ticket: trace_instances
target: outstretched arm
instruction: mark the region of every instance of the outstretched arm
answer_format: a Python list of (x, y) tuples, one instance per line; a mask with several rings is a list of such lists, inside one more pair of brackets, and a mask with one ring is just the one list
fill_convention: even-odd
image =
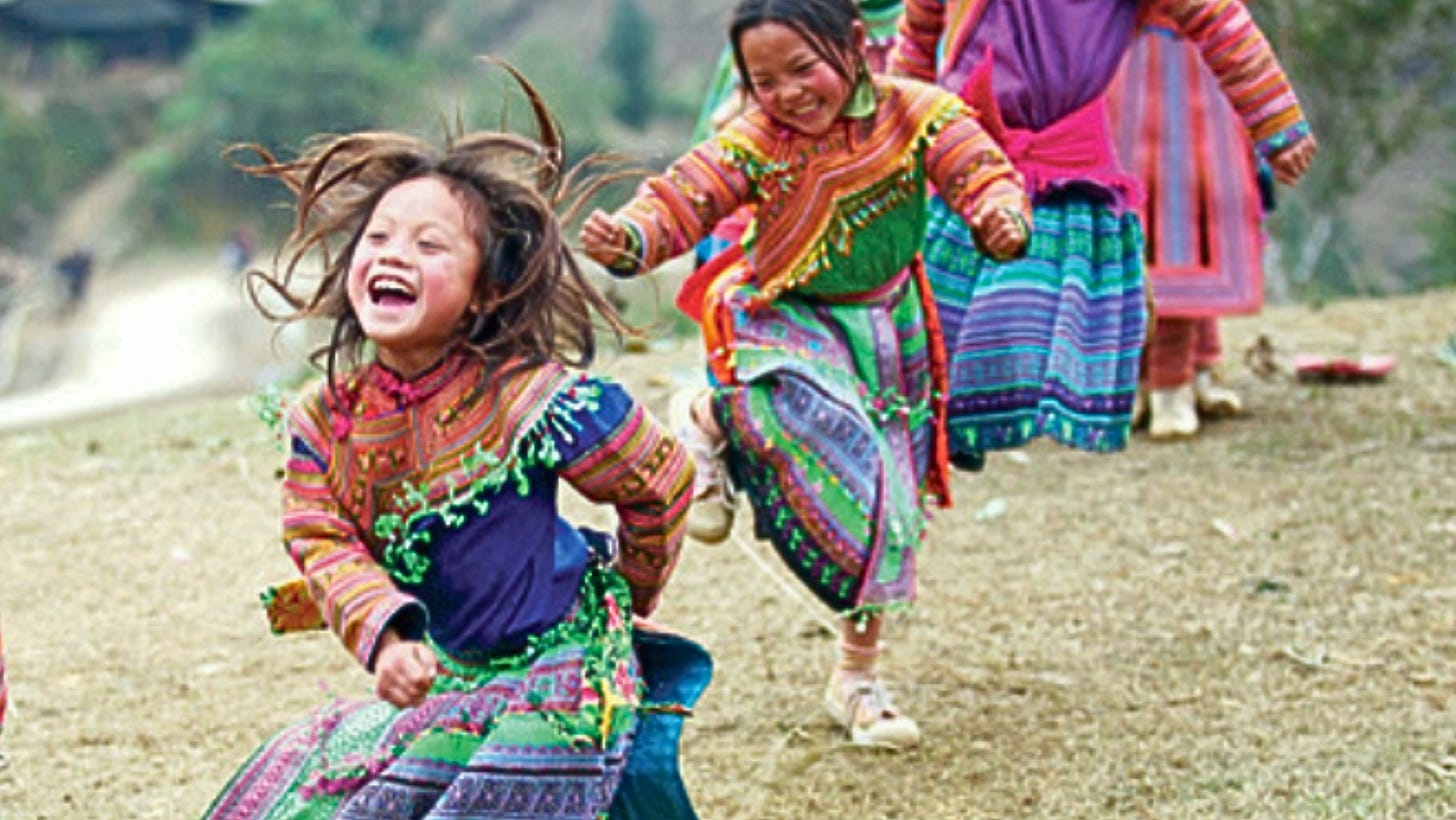
[(1006, 260), (1021, 255), (1030, 237), (1031, 205), (1022, 186), (1022, 180), (1004, 153), (958, 100), (954, 100), (946, 123), (940, 128), (926, 154), (927, 172), (945, 201), (966, 220), (980, 246), (995, 259)]
[(584, 224), (579, 238), (585, 253), (615, 274), (625, 276), (651, 269), (692, 249), (719, 221), (736, 211), (748, 198), (750, 184), (741, 167), (729, 157), (725, 144), (716, 138), (703, 143), (672, 164), (663, 174), (647, 178), (639, 188), (635, 197), (615, 213), (593, 212)]
[(1290, 82), (1267, 39), (1240, 0), (1157, 0), (1158, 6), (1197, 47), (1247, 129), (1258, 151), (1268, 157), (1277, 179), (1291, 185), (1304, 173), (1318, 148)]

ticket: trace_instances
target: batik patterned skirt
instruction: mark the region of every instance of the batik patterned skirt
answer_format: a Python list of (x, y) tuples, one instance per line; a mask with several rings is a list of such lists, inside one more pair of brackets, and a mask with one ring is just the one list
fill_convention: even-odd
[(1000, 264), (976, 249), (966, 223), (937, 197), (932, 200), (925, 259), (946, 343), (950, 371), (949, 432), (952, 459), (964, 466), (976, 466), (986, 451), (1018, 447), (1041, 435), (1082, 450), (1105, 453), (1126, 447), (1147, 319), (1141, 232), (1136, 215), (1116, 212), (1090, 192), (1075, 189), (1056, 193), (1035, 206), (1033, 234), (1024, 258)]
[(925, 505), (934, 494), (931, 481), (938, 403), (923, 287), (909, 268), (879, 291), (830, 301), (787, 294), (764, 306), (755, 301), (758, 290), (742, 265), (737, 271), (718, 278), (709, 290), (705, 326), (715, 380), (714, 413), (728, 435), (730, 469), (754, 510), (757, 535), (770, 541), (791, 572), (828, 606), (841, 613), (866, 613), (912, 601), (915, 587), (915, 556), (926, 527)]
[(626, 583), (612, 571), (596, 568), (588, 570), (574, 611), (563, 621), (535, 638), (520, 652), (469, 666), (441, 655), (443, 670), (422, 706), (402, 710), (382, 701), (335, 703), (273, 737), (246, 762), (210, 808), (206, 817), (234, 820), (246, 818), (452, 818), (595, 818), (606, 813), (619, 783), (637, 721), (641, 682), (631, 646), (630, 599)]

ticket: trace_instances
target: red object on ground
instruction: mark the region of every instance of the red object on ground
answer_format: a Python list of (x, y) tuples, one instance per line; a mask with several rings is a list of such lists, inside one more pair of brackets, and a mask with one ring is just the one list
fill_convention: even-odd
[(1293, 366), (1299, 381), (1338, 382), (1379, 381), (1396, 367), (1396, 358), (1388, 355), (1371, 355), (1356, 357), (1334, 357), (1315, 354), (1299, 354), (1294, 357)]

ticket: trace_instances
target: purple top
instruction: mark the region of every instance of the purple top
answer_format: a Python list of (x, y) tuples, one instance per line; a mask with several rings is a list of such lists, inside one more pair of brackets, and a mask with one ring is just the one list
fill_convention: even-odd
[(994, 50), (993, 88), (1006, 126), (1037, 131), (1093, 101), (1106, 90), (1132, 41), (1140, 0), (987, 0), (980, 22), (953, 66), (945, 74), (943, 86), (960, 91), (989, 46)]

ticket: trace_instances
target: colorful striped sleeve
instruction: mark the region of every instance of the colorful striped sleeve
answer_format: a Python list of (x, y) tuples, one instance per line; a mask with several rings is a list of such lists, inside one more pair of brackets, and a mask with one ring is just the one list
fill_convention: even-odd
[(913, 78), (928, 82), (934, 82), (937, 74), (937, 56), (940, 40), (945, 24), (945, 0), (905, 0), (896, 41), (888, 60), (889, 73)]
[(326, 623), (367, 671), (372, 671), (377, 644), (387, 627), (395, 626), (405, 638), (421, 638), (426, 621), (423, 606), (414, 598), (399, 591), (369, 551), (356, 526), (335, 494), (332, 481), (333, 439), (329, 413), (322, 391), (291, 409), (289, 420), (290, 447), (283, 484), (283, 539), (289, 554), (307, 581)]
[(1159, 0), (1158, 9), (1168, 16), (1188, 39), (1198, 47), (1206, 64), (1217, 78), (1261, 154), (1269, 157), (1310, 131), (1291, 84), (1268, 41), (1243, 4), (1237, 0)]
[(672, 164), (663, 174), (651, 177), (641, 184), (634, 199), (618, 210), (616, 216), (633, 234), (641, 260), (635, 272), (649, 270), (692, 249), (720, 221), (736, 211), (749, 197), (750, 183), (742, 167), (730, 157), (728, 143), (719, 137), (700, 144)]
[(600, 387), (600, 400), (595, 407), (581, 409), (575, 418), (574, 441), (560, 443), (566, 458), (561, 467), (561, 476), (588, 500), (614, 505), (618, 515), (619, 569), (631, 587), (634, 613), (645, 616), (653, 611), (678, 559), (692, 493), (694, 468), (685, 448), (662, 427), (615, 382), (582, 377)]
[(1024, 191), (1023, 180), (1002, 150), (971, 114), (971, 109), (954, 96), (937, 88), (926, 88), (920, 93), (931, 96), (930, 144), (924, 157), (927, 175), (948, 204), (968, 222), (984, 208), (1004, 207), (1017, 211), (1030, 223), (1031, 203)]

